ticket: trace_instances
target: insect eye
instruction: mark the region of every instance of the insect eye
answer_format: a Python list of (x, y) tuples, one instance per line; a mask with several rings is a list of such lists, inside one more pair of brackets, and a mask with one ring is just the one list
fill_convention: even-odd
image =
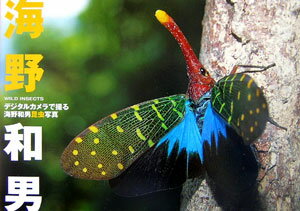
[(207, 77), (208, 75), (209, 77), (209, 74), (207, 70), (203, 68), (200, 68), (200, 70), (201, 74)]

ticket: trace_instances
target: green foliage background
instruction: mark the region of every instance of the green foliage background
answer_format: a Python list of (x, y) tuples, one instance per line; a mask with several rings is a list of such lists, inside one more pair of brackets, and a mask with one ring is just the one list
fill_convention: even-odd
[[(167, 31), (154, 17), (155, 9), (164, 9), (172, 16), (181, 27), (194, 49), (198, 52), (200, 47), (201, 21), (204, 2), (192, 0), (188, 1), (171, 0), (159, 1), (125, 0), (91, 0), (89, 6), (78, 18), (74, 30), (58, 27), (54, 23), (45, 25), (45, 30), (38, 39), (32, 40), (26, 35), (18, 36), (14, 42), (14, 47), (17, 53), (41, 53), (44, 57), (40, 65), (45, 71), (43, 78), (37, 85), (37, 89), (34, 93), (24, 94), (23, 90), (5, 94), (9, 96), (43, 96), (46, 103), (69, 103), (70, 109), (61, 113), (58, 119), (4, 119), (4, 125), (20, 122), (24, 125), (32, 125), (43, 126), (43, 161), (10, 162), (7, 155), (2, 152), (1, 157), (3, 169), (1, 179), (2, 200), (7, 191), (5, 186), (7, 175), (40, 176), (41, 180), (42, 210), (109, 210), (108, 202), (113, 196), (106, 182), (78, 180), (71, 177), (64, 173), (60, 166), (60, 155), (69, 142), (80, 132), (91, 124), (108, 115), (127, 106), (147, 100), (169, 95), (186, 92), (187, 83), (185, 63), (177, 44)], [(131, 204), (132, 210), (137, 209), (136, 204)], [(2, 141), (1, 149), (5, 147)]]

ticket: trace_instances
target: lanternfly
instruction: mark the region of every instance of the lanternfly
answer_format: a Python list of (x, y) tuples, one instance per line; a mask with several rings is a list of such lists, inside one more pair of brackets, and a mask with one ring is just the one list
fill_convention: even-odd
[[(168, 29), (178, 42), (184, 55), (187, 65), (187, 73), (189, 80), (188, 90), (186, 94), (180, 94), (161, 98), (141, 103), (112, 114), (102, 119), (89, 127), (72, 140), (63, 153), (61, 159), (63, 169), (70, 175), (78, 178), (98, 180), (108, 180), (113, 189), (120, 195), (134, 196), (178, 187), (184, 183), (186, 179), (200, 176), (205, 173), (221, 188), (239, 193), (248, 189), (255, 184), (258, 171), (258, 165), (250, 145), (261, 135), (269, 118), (268, 105), (262, 91), (250, 76), (244, 73), (236, 73), (236, 68), (227, 76), (216, 82), (199, 61), (185, 37), (172, 18), (163, 11), (157, 10), (155, 16)], [(259, 67), (265, 70), (273, 66)]]

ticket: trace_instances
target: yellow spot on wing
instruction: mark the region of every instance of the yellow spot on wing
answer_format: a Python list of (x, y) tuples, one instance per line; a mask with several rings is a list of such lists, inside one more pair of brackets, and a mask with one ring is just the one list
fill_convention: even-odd
[[(230, 75), (226, 77), (225, 82), (230, 78)], [(224, 86), (225, 86), (225, 85), (224, 84)]]
[(117, 128), (117, 131), (121, 133), (125, 131), (119, 126), (115, 127)]
[(264, 103), (263, 102), (262, 106), (264, 109), (268, 106)]
[(256, 113), (259, 114), (260, 113), (260, 109), (258, 108), (256, 108)]
[(249, 114), (252, 115), (253, 113), (253, 111), (251, 110), (249, 110)]
[(96, 151), (91, 151), (91, 155), (93, 156), (96, 155)]
[(232, 119), (232, 116), (229, 116), (228, 121), (228, 123), (229, 125)]
[(218, 92), (215, 97), (213, 101), (213, 105), (214, 105), (217, 98), (217, 97), (222, 93)]
[(225, 96), (226, 92), (225, 92), (227, 81), (229, 78), (228, 76), (225, 80), (223, 87), (223, 98), (225, 98)]
[(113, 150), (112, 153), (113, 155), (117, 155), (119, 153), (115, 150)]
[(234, 82), (231, 82), (229, 91), (230, 95), (232, 93), (233, 83)]
[(145, 142), (146, 138), (145, 136), (144, 136), (139, 128), (137, 128), (136, 131), (137, 136), (142, 140), (144, 140)]
[(171, 100), (171, 103), (174, 105), (172, 106), (176, 106), (177, 103), (173, 100)]
[(78, 137), (76, 139), (75, 137), (75, 141), (78, 143), (80, 143), (84, 140), (82, 138)]
[(85, 174), (87, 172), (87, 168), (83, 168), (82, 172), (83, 171)]
[(121, 171), (124, 167), (121, 163), (118, 163), (117, 166)]
[(77, 154), (78, 156), (78, 150), (74, 150), (73, 149), (72, 154), (76, 156)]
[(79, 164), (79, 161), (75, 161), (74, 164), (76, 166), (80, 165)]
[(256, 120), (255, 122), (255, 126), (258, 126), (258, 122)]
[(243, 81), (246, 76), (244, 73), (240, 79), (240, 81)]
[(252, 125), (250, 128), (250, 132), (253, 133), (254, 129), (254, 127)]
[(94, 133), (100, 132), (99, 131), (99, 130), (95, 125), (94, 127), (93, 125), (89, 127), (90, 128), (88, 129)]
[(151, 106), (153, 110), (157, 113), (157, 115), (159, 118), (160, 119), (163, 121), (164, 121), (164, 119), (162, 115), (160, 113), (157, 108), (153, 103)]
[(182, 112), (179, 111), (175, 108), (173, 108), (173, 111), (177, 113), (180, 118), (184, 117), (183, 116)]
[(134, 153), (135, 151), (133, 147), (131, 146), (128, 147), (128, 148), (131, 153)]
[(103, 176), (107, 174), (105, 173), (107, 172), (103, 171), (101, 173)]
[(247, 88), (251, 88), (252, 82), (253, 84), (253, 79), (252, 78), (248, 81), (247, 86)]
[(248, 101), (251, 101), (251, 96), (252, 98), (251, 94), (248, 94)]
[(144, 120), (142, 118), (137, 111), (134, 111), (134, 114), (136, 118), (140, 121)]
[(100, 143), (99, 142), (99, 138), (96, 138), (92, 141), (96, 144)]
[(258, 87), (256, 90), (256, 96), (259, 97), (260, 95), (260, 89)]
[(230, 110), (231, 115), (233, 112), (233, 101), (231, 101)]
[(221, 113), (225, 105), (225, 104), (224, 102), (221, 106), (220, 110), (219, 108), (219, 113)]
[(151, 147), (155, 144), (150, 138), (148, 141), (148, 146)]
[(239, 90), (238, 92), (237, 99), (240, 100), (240, 94), (241, 94)]
[(132, 108), (136, 111), (140, 110), (139, 109), (139, 105), (134, 105), (130, 107)]
[(237, 74), (234, 74), (233, 79), (232, 77), (231, 81), (235, 81), (234, 80), (237, 76)]
[(245, 115), (243, 113), (241, 116), (241, 120), (243, 121), (245, 117)]
[(97, 167), (99, 168), (99, 169), (103, 167), (103, 166), (100, 162)]
[(153, 101), (156, 105), (157, 103), (158, 105), (159, 101), (158, 99), (154, 99)]
[(163, 129), (167, 130), (169, 128), (164, 124), (166, 123), (162, 123), (161, 125)]
[(113, 120), (117, 119), (117, 117), (118, 117), (116, 113), (114, 113), (110, 115)]

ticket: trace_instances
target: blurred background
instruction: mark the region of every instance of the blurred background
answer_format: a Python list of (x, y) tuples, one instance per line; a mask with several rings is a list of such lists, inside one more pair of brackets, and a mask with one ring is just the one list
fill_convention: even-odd
[[(66, 0), (45, 1), (44, 16), (44, 31), (38, 39), (30, 39), (29, 34), (15, 35), (9, 40), (3, 37), (5, 27), (1, 27), (1, 81), (3, 85), (5, 71), (4, 60), (6, 54), (42, 54), (44, 58), (39, 65), (45, 70), (42, 80), (38, 82), (36, 92), (26, 94), (23, 90), (4, 92), (1, 85), (2, 96), (41, 96), (45, 98), (45, 103), (67, 103), (71, 109), (60, 113), (58, 119), (1, 119), (1, 149), (0, 153), (1, 175), (0, 191), (2, 207), (5, 194), (7, 194), (7, 176), (39, 176), (41, 193), (43, 198), (41, 210), (172, 210), (179, 210), (180, 196), (180, 190), (176, 190), (137, 198), (122, 198), (112, 194), (107, 182), (82, 180), (73, 178), (64, 173), (60, 165), (60, 155), (69, 142), (79, 133), (93, 123), (114, 112), (134, 104), (147, 100), (180, 93), (185, 93), (188, 81), (186, 75), (185, 62), (178, 46), (174, 39), (160, 23), (155, 19), (154, 14), (157, 9), (166, 10), (176, 21), (190, 42), (197, 55), (200, 49), (201, 29), (201, 24), (204, 8), (204, 1), (191, 0), (187, 1), (173, 0), (158, 1), (126, 0)], [(27, 126), (43, 126), (43, 161), (10, 162), (10, 156), (6, 155), (3, 150), (8, 142), (3, 141), (4, 125), (14, 124), (19, 122)], [(1, 113), (3, 114), (4, 100), (1, 96)]]

